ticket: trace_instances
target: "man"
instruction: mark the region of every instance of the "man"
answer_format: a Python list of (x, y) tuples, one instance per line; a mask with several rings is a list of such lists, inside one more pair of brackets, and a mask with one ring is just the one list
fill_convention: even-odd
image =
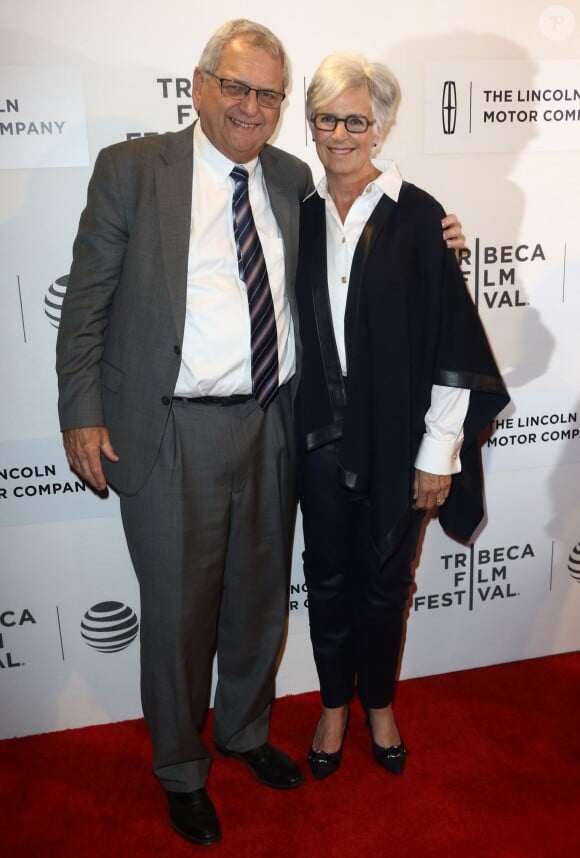
[(313, 189), (310, 170), (303, 162), (267, 144), (276, 127), (288, 79), (288, 64), (282, 45), (269, 29), (238, 19), (223, 26), (209, 41), (194, 72), (193, 99), (200, 120), (186, 130), (111, 146), (98, 155), (78, 231), (57, 346), (60, 420), (69, 465), (98, 491), (110, 484), (120, 492), (123, 523), (141, 594), (141, 679), (143, 710), (153, 744), (153, 770), (168, 794), (170, 822), (176, 831), (191, 842), (208, 845), (221, 839), (220, 823), (205, 788), (211, 754), (199, 736), (209, 701), (213, 653), (217, 650), (218, 680), (215, 697), (214, 736), (217, 749), (246, 763), (261, 783), (284, 790), (298, 786), (304, 777), (294, 762), (267, 743), (270, 704), (274, 694), (274, 673), (284, 628), (295, 495), (292, 391), (299, 354), (294, 290), (300, 201)]
[[(211, 755), (199, 736), (209, 699), (213, 653), (217, 643), (218, 683), (215, 698), (215, 742), (223, 751), (247, 762), (261, 781), (273, 787), (292, 788), (302, 783), (302, 773), (288, 757), (266, 744), (275, 665), (283, 635), (295, 494), (290, 379), (295, 373), (293, 278), (296, 264), (299, 204), (312, 187), (308, 166), (266, 144), (276, 127), (288, 78), (287, 61), (282, 45), (270, 31), (242, 20), (225, 25), (209, 42), (194, 73), (193, 99), (201, 120), (192, 129), (108, 148), (98, 158), (78, 232), (58, 343), (61, 424), (69, 463), (99, 491), (109, 482), (120, 492), (123, 523), (141, 591), (142, 705), (153, 742), (155, 773), (168, 793), (171, 824), (192, 842), (217, 842), (221, 828), (204, 787)], [(250, 327), (245, 283), (240, 278), (232, 221), (233, 165), (248, 166), (250, 201), (267, 264), (278, 338), (278, 393), (265, 410), (252, 398)], [(230, 95), (225, 80), (242, 82), (252, 89)]]

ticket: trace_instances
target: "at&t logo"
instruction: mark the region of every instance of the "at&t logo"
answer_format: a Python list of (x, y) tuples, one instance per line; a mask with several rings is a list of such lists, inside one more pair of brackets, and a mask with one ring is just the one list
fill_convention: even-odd
[(44, 303), (45, 313), (52, 326), (58, 329), (60, 323), (63, 299), (65, 295), (69, 277), (66, 275), (56, 279), (50, 286), (45, 296)]
[(81, 634), (86, 643), (91, 647), (99, 651), (108, 653), (121, 651), (129, 646), (137, 636), (139, 624), (136, 614), (131, 608), (116, 601), (109, 601), (96, 604), (86, 612), (81, 623)]
[(571, 551), (568, 561), (568, 568), (570, 575), (575, 581), (580, 582), (580, 541)]

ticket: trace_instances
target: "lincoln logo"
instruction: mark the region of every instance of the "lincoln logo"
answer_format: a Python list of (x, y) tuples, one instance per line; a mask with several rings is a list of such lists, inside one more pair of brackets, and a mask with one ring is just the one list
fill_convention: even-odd
[(444, 134), (449, 135), (455, 133), (457, 113), (457, 102), (456, 85), (454, 81), (445, 81), (443, 86), (442, 97), (442, 123)]

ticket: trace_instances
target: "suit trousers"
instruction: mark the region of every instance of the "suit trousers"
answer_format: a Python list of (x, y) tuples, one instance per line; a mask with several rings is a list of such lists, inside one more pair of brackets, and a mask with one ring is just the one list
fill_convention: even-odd
[(135, 496), (121, 496), (121, 506), (124, 528), (141, 595), (141, 688), (143, 711), (153, 743), (153, 771), (166, 789), (187, 792), (203, 786), (210, 768), (210, 751), (200, 736), (210, 699), (213, 655), (217, 652), (217, 686), (215, 691), (214, 742), (237, 752), (253, 749), (267, 740), (270, 704), (274, 695), (275, 669), (285, 629), (291, 548), (296, 503), (294, 446), (290, 389), (285, 385), (265, 413), (253, 400), (228, 406), (174, 401), (157, 460), (145, 486)]
[(356, 691), (365, 708), (382, 708), (392, 703), (403, 631), (405, 608), (413, 579), (411, 571), (424, 513), (420, 511), (412, 511), (410, 528), (394, 554), (381, 569), (372, 545), (369, 504), (355, 500), (352, 492), (340, 485), (338, 473), (340, 440), (299, 456), (301, 506), (304, 532), (304, 571), (308, 594), (310, 632), (323, 703), (328, 708), (340, 707), (350, 701)]

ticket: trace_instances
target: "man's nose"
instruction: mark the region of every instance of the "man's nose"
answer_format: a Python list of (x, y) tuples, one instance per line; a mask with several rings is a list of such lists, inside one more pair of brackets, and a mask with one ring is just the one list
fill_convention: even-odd
[(246, 96), (242, 99), (240, 103), (245, 113), (253, 114), (259, 112), (260, 107), (257, 98), (257, 94), (254, 90), (250, 90)]

